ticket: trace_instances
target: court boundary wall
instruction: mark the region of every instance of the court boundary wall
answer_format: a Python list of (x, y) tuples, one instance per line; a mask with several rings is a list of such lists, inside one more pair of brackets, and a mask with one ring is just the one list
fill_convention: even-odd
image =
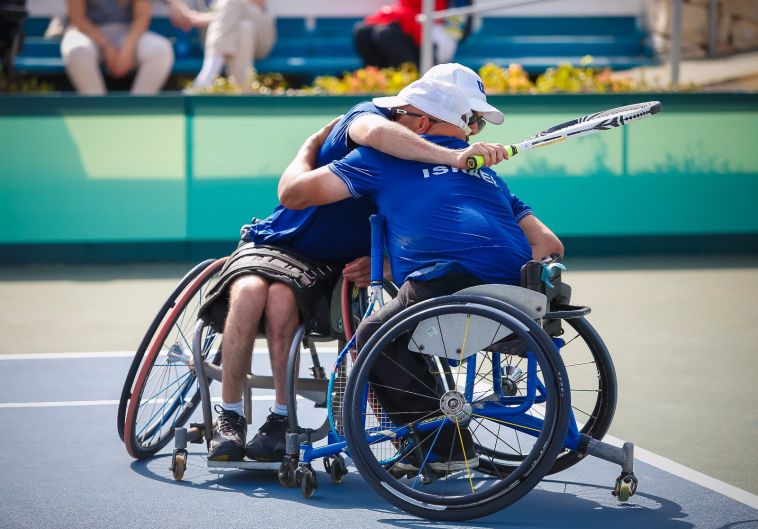
[[(276, 180), (303, 140), (319, 126), (367, 97), (341, 96), (221, 96), (92, 97), (56, 96), (0, 96), (0, 219), (0, 265), (39, 262), (104, 262), (187, 261), (229, 253), (235, 246), (239, 226), (254, 216), (265, 217), (276, 203)], [(753, 143), (758, 134), (758, 94), (689, 94), (539, 95), (491, 96), (491, 102), (505, 111), (507, 118), (503, 127), (487, 126), (481, 140), (512, 143), (558, 122), (595, 111), (646, 100), (661, 100), (664, 110), (659, 116), (613, 131), (522, 154), (496, 168), (506, 182), (563, 239), (571, 255), (730, 254), (758, 253), (758, 220), (753, 203), (758, 193), (758, 152)]]

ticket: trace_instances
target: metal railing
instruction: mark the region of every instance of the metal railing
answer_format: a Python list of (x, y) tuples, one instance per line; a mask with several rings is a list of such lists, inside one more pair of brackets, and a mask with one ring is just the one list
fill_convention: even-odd
[(541, 3), (559, 1), (561, 0), (511, 0), (496, 2), (489, 2), (485, 5), (454, 8), (438, 11), (434, 11), (435, 0), (423, 0), (422, 11), (417, 17), (422, 26), (421, 40), (420, 69), (422, 74), (429, 70), (433, 65), (433, 57), (432, 24), (437, 20), (458, 16), (464, 16), (498, 10)]
[[(434, 61), (433, 56), (432, 25), (434, 21), (456, 16), (464, 16), (498, 10), (558, 0), (510, 0), (498, 2), (489, 2), (485, 5), (473, 6), (434, 11), (434, 0), (423, 0), (422, 11), (416, 18), (422, 24), (420, 64), (420, 69), (422, 74), (432, 67)], [(670, 72), (672, 84), (678, 84), (680, 77), (683, 0), (673, 0), (672, 9), (670, 57)], [(708, 54), (711, 58), (716, 55), (717, 37), (717, 14), (718, 0), (709, 0), (708, 11)]]

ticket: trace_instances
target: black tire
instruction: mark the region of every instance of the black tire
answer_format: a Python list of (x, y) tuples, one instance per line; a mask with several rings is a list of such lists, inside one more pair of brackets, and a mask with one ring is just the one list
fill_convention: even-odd
[[(582, 424), (580, 432), (598, 440), (602, 439), (607, 432), (613, 420), (617, 399), (617, 384), (614, 366), (607, 348), (595, 330), (584, 317), (564, 320), (564, 328), (571, 327), (561, 339), (566, 344), (559, 349), (570, 382), (571, 406), (577, 421)], [(501, 471), (510, 472), (518, 466), (524, 457), (517, 449), (518, 444), (505, 451), (477, 447), (482, 451), (496, 460)], [(563, 449), (559, 454), (549, 474), (557, 473), (572, 466), (584, 457), (573, 450)], [(510, 365), (511, 361), (506, 357), (500, 361), (505, 365)], [(518, 366), (520, 359), (516, 358), (512, 365)], [(518, 388), (519, 393), (524, 388)]]
[(126, 411), (135, 377), (141, 364), (146, 351), (152, 340), (159, 326), (163, 321), (169, 310), (174, 307), (177, 300), (188, 284), (208, 266), (216, 260), (209, 259), (200, 263), (190, 270), (180, 281), (158, 312), (154, 318), (135, 353), (124, 383), (122, 390), (117, 413), (117, 429), (119, 437), (123, 442), (124, 438), (124, 423)]
[[(221, 258), (208, 265), (191, 281), (177, 298), (175, 305), (158, 328), (138, 372), (131, 396), (127, 405), (124, 423), (124, 440), (128, 453), (133, 457), (141, 459), (155, 454), (174, 438), (174, 428), (183, 426), (195, 410), (200, 399), (199, 387), (191, 364), (192, 344), (199, 307), (209, 283), (217, 276), (226, 260)], [(203, 347), (202, 355), (205, 361), (218, 365), (221, 361), (220, 334), (205, 326), (201, 340)]]
[[(571, 384), (571, 400), (576, 419), (583, 424), (580, 432), (601, 441), (612, 424), (617, 402), (617, 380), (612, 358), (605, 344), (594, 328), (584, 317), (563, 320), (573, 328), (574, 337), (567, 334), (564, 339), (566, 343), (560, 350)], [(550, 474), (565, 470), (580, 461), (584, 457), (574, 451), (565, 450), (560, 453)], [(580, 382), (588, 383), (593, 374), (596, 378), (597, 387), (583, 387)], [(592, 357), (592, 363), (583, 364), (581, 359), (576, 359), (580, 355)], [(582, 369), (581, 379), (577, 375), (576, 369)], [(594, 373), (585, 373), (594, 369)], [(595, 399), (590, 397), (594, 393)]]
[[(361, 351), (348, 382), (345, 398), (345, 433), (350, 454), (358, 470), (374, 490), (394, 505), (414, 515), (436, 520), (459, 521), (490, 515), (515, 502), (535, 486), (552, 467), (562, 447), (568, 426), (570, 403), (565, 369), (552, 341), (536, 323), (520, 311), (502, 302), (479, 296), (454, 295), (429, 300), (405, 309), (382, 326)], [(395, 425), (380, 422), (377, 429), (380, 441), (374, 445), (367, 442), (364, 422), (369, 414), (365, 401), (366, 389), (373, 366), (381, 358), (385, 357), (384, 349), (396, 339), (407, 340), (421, 322), (436, 318), (441, 336), (445, 333), (439, 318), (457, 315), (466, 318), (481, 317), (498, 326), (490, 345), (498, 344), (500, 327), (511, 329), (516, 337), (525, 343), (536, 361), (539, 375), (544, 386), (544, 423), (532, 422), (534, 433), (532, 449), (513, 471), (506, 473), (500, 471), (499, 462), (485, 456), (479, 456), (480, 469), (472, 470), (466, 460), (466, 468), (424, 486), (418, 476), (406, 479), (398, 474), (395, 463), (387, 463), (387, 449), (404, 450), (403, 443), (407, 443)], [(473, 398), (463, 394), (472, 416), (483, 413), (504, 405), (499, 402), (491, 404), (477, 393), (481, 388), (473, 391)], [(421, 429), (415, 438), (416, 445), (435, 444), (437, 437), (429, 443), (438, 428), (426, 433), (435, 422), (418, 419), (412, 422)], [(482, 364), (477, 364), (471, 380), (480, 372)], [(417, 459), (423, 469), (428, 459)], [(390, 436), (385, 433), (388, 427), (396, 429)], [(442, 336), (442, 348), (449, 349)], [(393, 389), (385, 383), (383, 389)], [(415, 401), (411, 395), (409, 405)], [(438, 388), (443, 384), (441, 376)]]

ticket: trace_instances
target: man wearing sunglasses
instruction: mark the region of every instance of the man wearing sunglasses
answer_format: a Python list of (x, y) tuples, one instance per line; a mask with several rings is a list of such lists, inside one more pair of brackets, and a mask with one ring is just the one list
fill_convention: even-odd
[[(367, 286), (369, 275), (369, 215), (375, 211), (375, 205), (367, 199), (351, 199), (298, 212), (279, 205), (269, 217), (244, 226), (240, 247), (230, 257), (217, 283), (210, 289), (199, 315), (223, 333), (222, 402), (214, 434), (209, 446), (209, 460), (240, 460), (244, 457), (267, 461), (280, 460), (284, 452), (288, 409), (285, 391), (287, 354), (297, 326), (304, 321), (308, 331), (328, 329), (328, 299), (340, 273), (360, 286)], [(399, 123), (409, 116), (397, 117), (398, 123), (392, 122), (390, 110), (367, 102), (352, 108), (335, 127), (333, 122), (306, 141), (317, 167), (341, 159), (357, 146), (364, 145), (405, 159), (444, 163), (462, 169), (467, 157), (476, 154), (484, 156), (488, 165), (502, 161), (507, 156), (502, 145), (486, 144), (465, 145), (453, 150), (426, 140)], [(242, 410), (243, 381), (249, 367), (253, 342), (260, 328), (265, 329), (268, 344), (275, 389), (275, 402), (266, 421), (251, 441), (246, 444), (247, 425)]]
[(468, 98), (472, 114), (467, 123), (473, 135), (480, 133), (488, 121), (498, 126), (504, 122), (504, 116), (502, 112), (487, 102), (484, 85), (480, 77), (472, 69), (457, 63), (446, 63), (437, 65), (428, 70), (422, 78), (427, 79), (433, 79), (454, 85), (463, 90)]
[[(392, 157), (369, 148), (359, 147), (342, 159), (318, 168), (306, 150), (301, 150), (279, 180), (279, 198), (287, 208), (298, 209), (340, 201), (346, 198), (371, 199), (387, 219), (386, 246), (394, 280), (400, 287), (397, 297), (361, 323), (356, 332), (359, 349), (382, 324), (411, 304), (483, 283), (519, 284), (521, 266), (533, 257), (541, 258), (553, 252), (563, 254), (563, 247), (557, 237), (532, 214), (531, 210), (512, 194), (505, 183), (489, 168), (467, 172), (443, 163), (413, 162)], [(388, 110), (395, 121), (431, 141), (449, 149), (463, 149), (471, 132), (469, 116), (471, 105), (466, 94), (457, 87), (434, 79), (422, 78), (392, 97), (374, 98), (374, 105)], [(393, 343), (385, 352), (394, 362), (379, 362), (371, 373), (375, 391), (390, 419), (401, 425), (439, 411), (437, 395), (428, 394), (437, 384), (421, 354), (412, 353), (402, 343)], [(448, 472), (476, 468), (478, 463), (471, 433), (465, 428), (442, 428), (432, 449), (430, 469)], [(396, 466), (400, 471), (416, 472), (420, 463), (411, 456)], [(414, 411), (407, 410), (408, 394), (428, 396), (414, 401)]]

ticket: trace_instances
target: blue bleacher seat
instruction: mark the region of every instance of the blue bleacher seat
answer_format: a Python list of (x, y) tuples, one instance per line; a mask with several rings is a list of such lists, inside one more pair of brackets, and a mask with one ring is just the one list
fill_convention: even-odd
[[(593, 55), (593, 64), (621, 69), (654, 63), (651, 50), (645, 45), (645, 34), (638, 27), (635, 17), (489, 17), (482, 20), (481, 28), (459, 45), (455, 60), (475, 69), (489, 62), (505, 66), (511, 63), (521, 63), (529, 73), (537, 74), (561, 62), (579, 63), (585, 55)], [(272, 72), (299, 76), (308, 81), (319, 75), (339, 75), (346, 71), (352, 71), (362, 66), (353, 46), (352, 31), (359, 18), (317, 17), (311, 26), (301, 17), (277, 18), (277, 41), (270, 55), (255, 64), (261, 73)], [(60, 74), (64, 73), (59, 40), (42, 38), (50, 19), (32, 16), (25, 21), (26, 41), (16, 60), (17, 70), (33, 74)], [(176, 74), (195, 75), (202, 65), (202, 49), (197, 32), (193, 30), (189, 36), (189, 52), (181, 57), (178, 53), (173, 70)], [(181, 33), (164, 17), (155, 17), (151, 22), (150, 30), (164, 35), (176, 42)]]

